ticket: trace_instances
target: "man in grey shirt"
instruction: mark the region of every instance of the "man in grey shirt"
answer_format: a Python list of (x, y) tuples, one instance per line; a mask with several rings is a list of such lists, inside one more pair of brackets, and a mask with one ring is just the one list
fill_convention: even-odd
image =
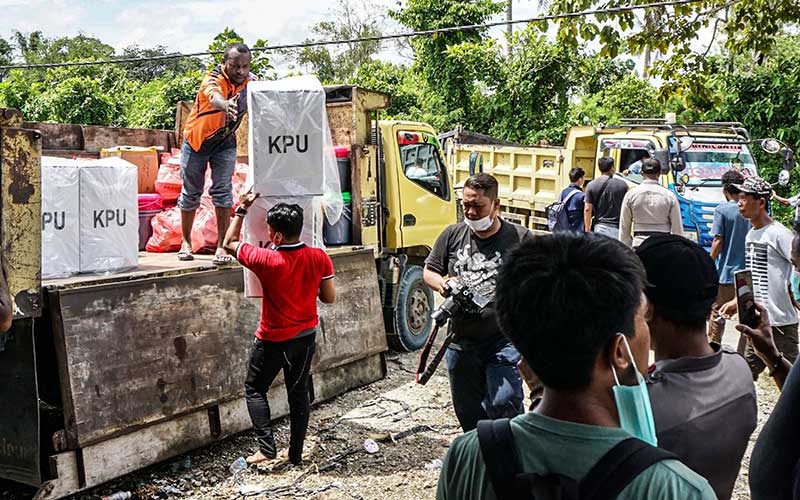
[[(708, 480), (719, 499), (730, 499), (739, 472), (742, 458), (757, 421), (756, 396), (748, 365), (741, 355), (716, 343), (709, 343), (706, 334), (706, 323), (718, 290), (718, 281), (715, 263), (701, 246), (683, 237), (667, 234), (650, 236), (636, 251), (645, 268), (649, 284), (645, 292), (653, 308), (648, 322), (656, 363), (650, 370), (647, 381), (659, 446), (678, 455), (681, 461)], [(681, 274), (676, 280), (675, 269), (680, 270)]]
[(679, 203), (675, 194), (660, 184), (661, 165), (657, 159), (650, 158), (643, 161), (642, 168), (642, 173), (644, 180), (640, 185), (628, 191), (622, 203), (619, 238), (625, 244), (635, 247), (641, 244), (647, 237), (660, 233), (670, 233), (682, 236), (682, 224)]
[[(623, 198), (628, 190), (627, 182), (614, 178), (614, 160), (610, 157), (601, 157), (598, 161), (598, 168), (602, 175), (588, 184), (585, 194), (584, 215), (584, 227), (586, 232), (593, 231), (600, 234), (618, 239), (621, 207)], [(591, 223), (594, 216), (594, 225)]]

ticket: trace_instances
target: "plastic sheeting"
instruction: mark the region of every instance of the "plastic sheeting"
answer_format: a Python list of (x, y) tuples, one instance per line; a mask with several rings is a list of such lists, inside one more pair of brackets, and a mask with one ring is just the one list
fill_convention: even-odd
[(138, 266), (138, 219), (137, 166), (118, 158), (107, 158), (101, 160), (80, 162), (80, 269), (82, 273), (116, 271), (132, 268)]
[(79, 236), (80, 232), (79, 219), (79, 170), (77, 166), (56, 166), (61, 160), (57, 158), (42, 157), (42, 279), (49, 279), (65, 277), (78, 273), (80, 269)]
[[(267, 229), (266, 215), (270, 208), (279, 203), (297, 204), (303, 209), (304, 215), (303, 227), (300, 240), (307, 244), (316, 247), (323, 247), (322, 236), (322, 217), (321, 200), (317, 197), (269, 198), (259, 197), (249, 209), (243, 225), (243, 241), (263, 248), (270, 245)], [(255, 274), (244, 268), (245, 288), (245, 297), (262, 297), (262, 292), (261, 284)]]
[(325, 92), (319, 80), (311, 74), (279, 80), (251, 82), (248, 86), (249, 129), (249, 157), (254, 170), (255, 191), (265, 198), (288, 198), (306, 196), (323, 196), (325, 213), (330, 223), (335, 223), (341, 215), (343, 206), (336, 158), (327, 117)]

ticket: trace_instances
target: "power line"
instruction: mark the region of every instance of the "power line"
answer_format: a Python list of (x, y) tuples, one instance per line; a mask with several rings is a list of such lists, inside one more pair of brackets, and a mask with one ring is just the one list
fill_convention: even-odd
[[(358, 43), (383, 41), (397, 39), (482, 29), (498, 26), (547, 21), (605, 14), (612, 14), (652, 8), (682, 5), (697, 3), (705, 0), (670, 0), (662, 2), (654, 2), (645, 4), (593, 9), (575, 12), (548, 15), (518, 20), (508, 20), (409, 32), (342, 40), (318, 41), (250, 48), (252, 52), (269, 51)], [(155, 56), (88, 61), (78, 61), (58, 63), (28, 64), (0, 66), (0, 71), (18, 69), (42, 69), (60, 67), (67, 67), (133, 63), (215, 55), (221, 55), (223, 51), (206, 51), (190, 53), (174, 53)]]

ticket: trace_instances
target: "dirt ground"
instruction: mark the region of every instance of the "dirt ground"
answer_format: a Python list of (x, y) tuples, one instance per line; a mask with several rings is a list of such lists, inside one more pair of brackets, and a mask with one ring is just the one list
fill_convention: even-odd
[[(425, 387), (414, 385), (414, 372), (417, 361), (417, 353), (399, 354), (391, 352), (387, 354), (388, 376), (383, 380), (353, 391), (313, 408), (306, 446), (306, 460), (301, 466), (279, 465), (271, 469), (251, 467), (234, 478), (229, 471), (230, 464), (239, 456), (253, 451), (253, 435), (247, 432), (138, 472), (75, 496), (74, 500), (89, 500), (120, 491), (132, 491), (134, 500), (176, 498), (201, 500), (246, 498), (375, 499), (412, 500), (434, 498), (439, 473), (437, 459), (444, 459), (450, 442), (461, 433), (450, 403), (449, 385), (442, 367)], [(759, 404), (759, 428), (753, 435), (734, 494), (735, 499), (748, 499), (747, 472), (752, 445), (775, 403), (779, 393), (771, 380), (764, 375), (757, 385)], [(0, 482), (0, 498), (12, 500), (31, 499), (34, 489)], [(288, 419), (277, 421), (277, 436), (279, 447), (288, 445)], [(364, 439), (374, 439), (379, 445), (378, 453), (370, 454), (364, 448)]]

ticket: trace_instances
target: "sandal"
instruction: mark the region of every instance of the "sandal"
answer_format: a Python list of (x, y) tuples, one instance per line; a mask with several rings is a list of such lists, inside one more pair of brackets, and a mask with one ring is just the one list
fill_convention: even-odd
[(194, 257), (191, 251), (188, 251), (182, 250), (177, 253), (177, 257), (179, 261), (190, 261), (194, 260)]
[(215, 255), (214, 259), (212, 260), (212, 264), (217, 265), (219, 265), (230, 264), (234, 262), (234, 260), (233, 256), (227, 255)]

